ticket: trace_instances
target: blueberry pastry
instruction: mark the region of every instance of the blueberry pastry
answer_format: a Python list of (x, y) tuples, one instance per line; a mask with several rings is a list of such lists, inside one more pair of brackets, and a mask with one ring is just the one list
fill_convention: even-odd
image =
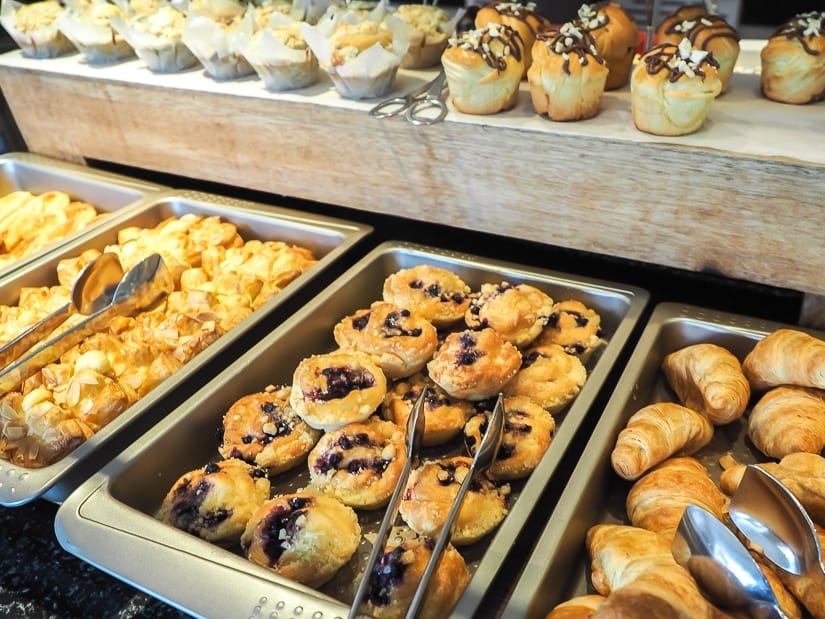
[(597, 348), (604, 343), (600, 316), (597, 312), (576, 300), (566, 300), (558, 302), (554, 305), (546, 326), (535, 342), (533, 346), (543, 346), (549, 344), (558, 344), (569, 354), (579, 357), (582, 363), (586, 363), (591, 353)]
[(535, 346), (523, 352), (521, 368), (514, 377), (503, 389), (506, 396), (527, 396), (551, 413), (558, 412), (576, 397), (585, 383), (587, 376), (587, 370), (578, 357), (566, 353), (562, 347), (555, 343), (542, 346)]
[(513, 377), (521, 366), (522, 357), (517, 347), (507, 341), (491, 328), (485, 328), (479, 331), (466, 330), (449, 334), (436, 352), (433, 358), (427, 365), (429, 376), (452, 397), (471, 400), (482, 400), (497, 394)]
[(270, 483), (264, 470), (237, 459), (230, 459), (209, 464), (186, 473), (177, 480), (164, 499), (157, 517), (166, 523), (210, 542), (228, 544), (237, 542), (253, 512), (269, 498)]
[(408, 418), (425, 386), (429, 388), (422, 412), (425, 416), (425, 429), (422, 443), (426, 446), (431, 446), (444, 444), (459, 434), (473, 410), (470, 402), (452, 397), (423, 373), (418, 373), (405, 380), (397, 382), (387, 394), (382, 405), (382, 416), (402, 428), (406, 428)]
[[(555, 422), (550, 413), (527, 396), (506, 397), (503, 402), (504, 420), (504, 433), (497, 457), (489, 471), (491, 477), (503, 480), (512, 480), (528, 476), (536, 467), (551, 443), (555, 430)], [(473, 416), (467, 423), (464, 430), (465, 443), (470, 454), (474, 454), (488, 428), (490, 410)]]
[[(408, 526), (420, 535), (435, 536), (439, 533), (456, 498), (459, 487), (469, 471), (472, 460), (467, 457), (458, 456), (426, 463), (411, 472), (400, 507), (399, 512)], [(498, 485), (484, 473), (476, 477), (471, 484), (455, 521), (451, 542), (457, 546), (474, 543), (495, 529), (506, 516), (508, 509), (507, 502), (510, 491), (509, 484)]]
[(431, 321), (438, 328), (447, 327), (461, 320), (469, 305), (470, 288), (460, 277), (445, 269), (428, 265), (419, 265), (414, 267), (400, 270), (386, 278), (383, 287), (383, 300), (416, 313)]
[(319, 587), (333, 577), (338, 570), (348, 562), (360, 544), (361, 532), (357, 517), (353, 510), (334, 498), (310, 493), (296, 493), (274, 497), (259, 507), (252, 515), (241, 538), (241, 547), (247, 558), (253, 562), (271, 570), (279, 575), (312, 587)]
[[(419, 537), (404, 541), (397, 545), (388, 545), (378, 560), (370, 577), (370, 583), (365, 603), (367, 613), (377, 619), (396, 619), (404, 617), (411, 602), (431, 556), (435, 544), (432, 538)], [(437, 567), (432, 576), (418, 616), (422, 619), (442, 619), (448, 616), (469, 582), (469, 571), (462, 556), (453, 546), (448, 544), (445, 548)]]
[(379, 301), (372, 304), (369, 309), (362, 309), (345, 318), (334, 327), (334, 337), (341, 349), (358, 350), (370, 354), (374, 357), (388, 378), (402, 378), (420, 371), (435, 351), (438, 341), (436, 329), (430, 321), (422, 316), (387, 302)]
[(336, 498), (345, 504), (355, 508), (372, 509), (385, 505), (394, 491), (407, 458), (404, 439), (404, 431), (393, 423), (375, 417), (364, 423), (353, 423), (325, 434), (308, 455), (308, 465), (312, 488)]
[(302, 461), (320, 437), (321, 432), (311, 427), (299, 417), (289, 403), (290, 387), (277, 388), (270, 386), (263, 392), (246, 395), (234, 403), (223, 417), (223, 437), (218, 449), (224, 458), (239, 458), (267, 470), (270, 476), (292, 468)]
[(387, 386), (385, 374), (371, 356), (361, 352), (340, 350), (327, 354), (313, 355), (301, 361), (294, 372), (292, 389), (290, 395), (290, 404), (302, 419), (313, 428), (329, 431), (351, 423), (366, 420), (380, 405), (386, 393)]
[(465, 323), (472, 329), (489, 327), (495, 330), (506, 340), (517, 346), (526, 346), (540, 334), (550, 315), (553, 307), (552, 297), (535, 287), (527, 284), (512, 285), (506, 282), (498, 284), (485, 283), (478, 294), (472, 297), (470, 306), (465, 314)]

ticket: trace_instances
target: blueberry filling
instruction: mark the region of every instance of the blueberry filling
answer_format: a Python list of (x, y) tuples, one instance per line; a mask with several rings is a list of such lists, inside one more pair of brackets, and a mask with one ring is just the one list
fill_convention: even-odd
[(408, 284), (411, 289), (421, 289), (426, 296), (437, 298), (442, 302), (452, 301), (454, 303), (459, 304), (463, 303), (466, 297), (463, 293), (458, 292), (444, 293), (439, 284), (435, 283), (425, 286), (424, 282), (420, 280), (414, 280)]
[(417, 327), (410, 330), (405, 329), (400, 323), (402, 318), (408, 318), (411, 313), (407, 310), (402, 310), (399, 312), (390, 312), (386, 317), (382, 326), (382, 336), (386, 338), (393, 337), (406, 336), (419, 337), (422, 333), (422, 329)]
[(343, 458), (341, 454), (336, 451), (332, 451), (327, 453), (319, 459), (315, 460), (313, 467), (316, 472), (322, 475), (333, 469), (337, 469)]
[[(456, 477), (456, 471), (459, 466), (453, 463), (443, 464), (438, 462), (437, 465), (442, 471), (446, 472), (446, 476), (439, 474), (436, 476), (440, 485), (445, 486), (456, 484), (460, 484)], [(475, 492), (479, 492), (482, 490), (482, 486), (478, 479), (474, 479), (470, 485), (469, 490)], [(461, 467), (469, 471), (469, 467)]]
[(219, 472), (221, 468), (219, 464), (214, 462), (211, 462), (204, 467), (204, 474), (211, 474)]
[(357, 317), (352, 320), (352, 327), (359, 331), (363, 330), (367, 325), (369, 321), (370, 316), (370, 312), (367, 312)]
[(568, 354), (575, 355), (581, 355), (585, 351), (585, 347), (580, 343), (574, 343), (576, 344), (571, 344), (563, 347), (564, 351)]
[(523, 355), (522, 363), (521, 368), (523, 369), (527, 368), (531, 366), (540, 358), (545, 356), (538, 351), (532, 351), (528, 354)]
[(308, 498), (293, 497), (288, 500), (286, 505), (278, 504), (270, 513), (263, 530), (263, 549), (272, 566), (276, 564), (284, 552), (291, 545), (301, 528), (300, 520), (306, 519), (306, 508), (312, 505), (312, 500)]
[(372, 446), (372, 442), (368, 434), (364, 433), (359, 433), (352, 435), (342, 434), (335, 443), (335, 446), (341, 447), (342, 449), (347, 450), (351, 449), (355, 446)]
[(314, 401), (326, 401), (343, 398), (352, 391), (374, 387), (374, 377), (369, 373), (363, 370), (356, 370), (346, 367), (335, 367), (331, 368), (325, 368), (320, 372), (327, 380), (327, 389), (315, 389), (307, 393), (307, 399)]
[(377, 606), (386, 606), (390, 604), (392, 588), (403, 580), (407, 567), (401, 560), (405, 550), (402, 545), (382, 554), (374, 568), (370, 578), (368, 597), (369, 601)]
[(457, 365), (462, 366), (467, 366), (472, 365), (485, 354), (481, 351), (475, 348), (476, 344), (476, 339), (470, 332), (463, 332), (460, 337), (460, 341), (461, 349), (457, 356)]
[[(224, 508), (219, 508), (206, 513), (201, 513), (201, 507), (212, 486), (211, 482), (202, 478), (195, 486), (191, 486), (191, 480), (187, 479), (175, 492), (175, 501), (171, 511), (172, 521), (176, 527), (190, 533), (197, 535), (201, 530), (214, 528), (231, 516), (232, 510)], [(210, 464), (207, 468), (218, 465)]]

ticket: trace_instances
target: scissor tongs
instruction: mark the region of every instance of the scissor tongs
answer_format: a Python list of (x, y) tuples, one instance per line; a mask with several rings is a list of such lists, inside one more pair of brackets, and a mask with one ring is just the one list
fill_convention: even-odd
[[(487, 429), (476, 452), (468, 472), (460, 486), (450, 511), (436, 540), (429, 560), (406, 614), (406, 619), (414, 619), (423, 602), (429, 582), (437, 567), (442, 554), (452, 535), (452, 527), (459, 512), (465, 496), (475, 476), (487, 470), (495, 460), (502, 439), (504, 423), (503, 396), (499, 395), (495, 406), (491, 414)], [(375, 541), (348, 615), (348, 619), (357, 617), (360, 604), (369, 587), (371, 577), (377, 561), (384, 551), (388, 537), (396, 520), (409, 475), (413, 467), (417, 466), (425, 427), (425, 418), (422, 411), (429, 389), (425, 387), (419, 397), (407, 421), (407, 429), (406, 444), (408, 456), (399, 480), (380, 525)]]
[(444, 92), (446, 84), (446, 76), (443, 68), (436, 77), (431, 81), (405, 95), (390, 98), (379, 103), (368, 112), (373, 118), (385, 118), (403, 114), (406, 120), (416, 125), (429, 125), (437, 123), (444, 119), (448, 111), (444, 98)]

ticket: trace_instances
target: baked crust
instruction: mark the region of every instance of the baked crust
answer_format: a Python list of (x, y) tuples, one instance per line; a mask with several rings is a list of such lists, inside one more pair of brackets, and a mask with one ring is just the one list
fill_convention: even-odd
[(527, 284), (512, 285), (506, 281), (498, 284), (484, 283), (478, 293), (471, 296), (470, 306), (465, 313), (465, 322), (470, 329), (492, 328), (504, 339), (519, 347), (528, 345), (537, 337), (547, 322), (553, 307), (552, 297), (535, 287)]
[(577, 356), (567, 354), (557, 343), (540, 346), (534, 346), (522, 352), (522, 365), (516, 374), (504, 387), (503, 392), (509, 396), (528, 396), (550, 413), (556, 413), (569, 404), (578, 394), (585, 383), (587, 376), (587, 370)]
[(446, 269), (423, 264), (408, 268), (398, 270), (386, 278), (383, 285), (383, 300), (416, 313), (431, 321), (438, 328), (447, 327), (463, 319), (466, 310), (469, 306), (470, 287), (457, 275)]
[(825, 25), (825, 12), (811, 12), (798, 15), (781, 26), (770, 38), (760, 53), (761, 61), (761, 89), (764, 96), (775, 101), (793, 104), (804, 104), (825, 99)]
[(640, 32), (635, 22), (618, 2), (604, 1), (591, 4), (583, 4), (579, 9), (575, 25), (589, 32), (595, 41), (597, 51), (605, 61), (609, 69), (604, 89), (611, 90), (623, 87), (627, 82), (633, 66), (633, 60), (640, 42)]

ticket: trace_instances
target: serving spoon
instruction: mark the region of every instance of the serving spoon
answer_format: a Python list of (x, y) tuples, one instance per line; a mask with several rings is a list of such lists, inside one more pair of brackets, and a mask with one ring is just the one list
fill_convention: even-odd
[(0, 347), (0, 368), (5, 367), (39, 342), (75, 313), (88, 316), (100, 310), (111, 302), (116, 287), (124, 274), (117, 255), (109, 252), (99, 255), (83, 267), (76, 278), (71, 290), (70, 301), (26, 329)]

